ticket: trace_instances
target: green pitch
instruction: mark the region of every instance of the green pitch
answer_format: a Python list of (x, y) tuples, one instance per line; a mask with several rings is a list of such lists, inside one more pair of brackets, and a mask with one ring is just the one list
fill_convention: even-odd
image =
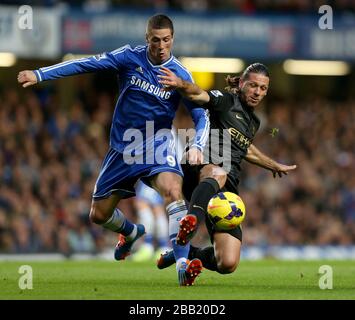
[[(355, 299), (355, 261), (281, 261), (273, 260), (251, 261), (242, 261), (237, 271), (229, 275), (222, 275), (206, 270), (198, 277), (194, 287), (179, 287), (174, 266), (164, 270), (157, 270), (154, 261), (143, 263), (136, 263), (128, 261), (117, 262), (97, 261), (69, 261), (60, 262), (0, 262), (0, 299), (79, 299), (158, 300), (183, 300), (190, 299), (197, 300), (204, 299), (208, 300), (289, 299)], [(320, 290), (319, 285), (319, 280), (322, 274), (317, 274), (321, 265), (328, 265), (332, 267), (333, 273), (333, 289)], [(19, 283), (21, 277), (28, 274), (19, 274), (20, 265), (31, 265), (33, 273), (33, 289), (20, 289)]]

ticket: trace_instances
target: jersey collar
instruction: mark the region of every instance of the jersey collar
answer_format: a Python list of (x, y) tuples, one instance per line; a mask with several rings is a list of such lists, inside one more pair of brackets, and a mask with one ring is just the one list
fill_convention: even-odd
[(148, 46), (146, 46), (146, 58), (149, 64), (154, 68), (164, 66), (173, 60), (174, 56), (171, 54), (170, 58), (162, 64), (158, 65), (154, 65), (150, 60), (148, 54)]

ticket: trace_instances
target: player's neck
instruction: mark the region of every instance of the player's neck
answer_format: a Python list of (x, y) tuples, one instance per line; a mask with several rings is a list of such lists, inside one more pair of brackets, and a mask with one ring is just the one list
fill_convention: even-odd
[(163, 64), (171, 58), (171, 52), (168, 58), (164, 60), (160, 60), (159, 58), (154, 58), (154, 57), (149, 51), (148, 49), (148, 55), (147, 55), (150, 62), (154, 65), (161, 65)]

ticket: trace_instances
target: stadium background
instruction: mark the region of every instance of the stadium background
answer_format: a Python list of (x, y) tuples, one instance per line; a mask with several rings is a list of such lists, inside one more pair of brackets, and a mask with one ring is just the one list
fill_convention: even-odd
[[(167, 12), (175, 22), (176, 31), (174, 56), (241, 58), (245, 66), (256, 61), (264, 63), (271, 69), (271, 83), (269, 94), (258, 111), (263, 124), (254, 143), (264, 152), (282, 163), (299, 165), (297, 171), (281, 179), (274, 180), (269, 172), (245, 163), (240, 188), (247, 210), (244, 232), (243, 258), (255, 258), (271, 255), (282, 258), (309, 257), (355, 258), (355, 180), (354, 167), (355, 77), (354, 70), (355, 48), (355, 7), (353, 1), (222, 1), (203, 0), (187, 1), (47, 1), (8, 1), (12, 6), (0, 6), (0, 51), (14, 54), (16, 61), (11, 63), (11, 55), (1, 56), (0, 85), (0, 254), (33, 253), (60, 253), (66, 256), (77, 253), (101, 254), (107, 252), (111, 255), (115, 240), (114, 235), (88, 222), (91, 195), (100, 164), (107, 149), (109, 128), (117, 91), (115, 75), (110, 72), (78, 76), (44, 83), (24, 90), (15, 82), (19, 70), (32, 69), (62, 61), (67, 54), (86, 55), (112, 50), (128, 43), (133, 45), (144, 43), (145, 20), (156, 12)], [(342, 60), (349, 68), (341, 75), (294, 75), (286, 72), (284, 62), (290, 58), (298, 60)], [(233, 72), (227, 63), (227, 71), (217, 72), (193, 72), (196, 81), (206, 89), (213, 88), (223, 89), (225, 76)], [(329, 3), (334, 11), (333, 30), (321, 30), (317, 24), (321, 16), (318, 12), (319, 5)], [(17, 23), (19, 18), (18, 7), (25, 4), (33, 5), (33, 30), (20, 30)], [(175, 123), (178, 128), (189, 128), (192, 123), (185, 110), (180, 109)], [(130, 218), (135, 219), (132, 198), (120, 205)], [(194, 241), (202, 245), (209, 244), (203, 229)], [(275, 135), (270, 134), (273, 128), (279, 129)]]

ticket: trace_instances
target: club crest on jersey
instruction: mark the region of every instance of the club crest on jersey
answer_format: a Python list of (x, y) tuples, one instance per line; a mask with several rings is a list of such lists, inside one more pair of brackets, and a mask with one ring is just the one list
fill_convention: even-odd
[(211, 90), (211, 92), (210, 90), (211, 94), (215, 96), (215, 97), (222, 96), (223, 96), (222, 92), (221, 92), (218, 90)]

